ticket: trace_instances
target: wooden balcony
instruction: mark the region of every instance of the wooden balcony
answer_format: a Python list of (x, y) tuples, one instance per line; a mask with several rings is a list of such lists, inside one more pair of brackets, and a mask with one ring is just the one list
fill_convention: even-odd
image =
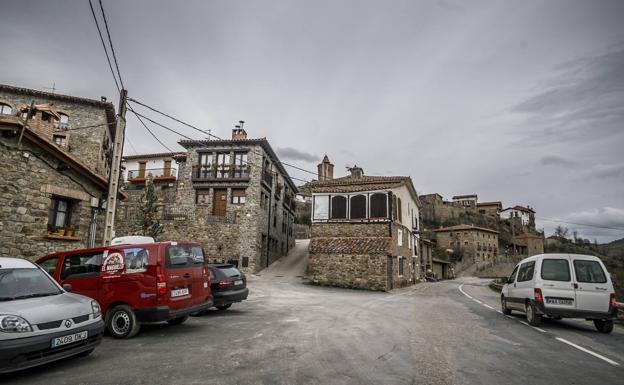
[(128, 173), (128, 181), (132, 183), (144, 183), (147, 178), (151, 178), (155, 182), (171, 182), (177, 180), (176, 176), (177, 170), (169, 168), (159, 168), (155, 169), (129, 170)]

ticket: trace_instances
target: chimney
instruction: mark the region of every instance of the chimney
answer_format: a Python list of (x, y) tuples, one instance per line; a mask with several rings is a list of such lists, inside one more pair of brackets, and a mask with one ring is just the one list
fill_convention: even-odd
[(360, 179), (364, 176), (363, 169), (359, 167), (356, 165), (355, 165), (351, 168), (348, 169), (350, 170), (352, 179)]
[(247, 134), (245, 130), (243, 129), (244, 121), (240, 120), (238, 125), (235, 126), (235, 129), (232, 130), (232, 140), (242, 140), (247, 139)]
[(325, 155), (321, 163), (317, 165), (318, 171), (318, 180), (321, 181), (332, 180), (333, 178), (334, 165), (330, 162), (327, 156), (328, 155)]
[(102, 102), (106, 102), (107, 100), (108, 99), (104, 96), (101, 96), (101, 100)]

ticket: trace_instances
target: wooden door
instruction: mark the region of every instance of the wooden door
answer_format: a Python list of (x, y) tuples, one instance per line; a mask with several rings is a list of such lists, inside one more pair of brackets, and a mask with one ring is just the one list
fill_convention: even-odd
[(227, 201), (227, 189), (215, 189), (213, 197), (213, 215), (220, 216), (224, 217), (226, 215)]
[(171, 176), (171, 166), (172, 162), (170, 160), (166, 160), (165, 162), (164, 160), (164, 170), (163, 175), (164, 177), (168, 177)]
[(146, 162), (139, 162), (139, 167), (138, 178), (145, 178), (146, 164)]

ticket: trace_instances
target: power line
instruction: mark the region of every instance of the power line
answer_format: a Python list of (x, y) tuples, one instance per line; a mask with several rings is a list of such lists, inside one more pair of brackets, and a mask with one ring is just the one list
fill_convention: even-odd
[(132, 113), (133, 112), (139, 121), (151, 135), (154, 139), (166, 149), (170, 152), (173, 152), (173, 150), (163, 143), (149, 128), (141, 118), (138, 113), (136, 113), (129, 105), (128, 107)]
[(118, 82), (114, 71), (112, 65), (104, 39), (97, 19), (91, 0), (89, 0), (89, 2), (91, 10), (94, 20), (96, 26), (105, 52), (109, 67), (113, 76), (116, 85), (116, 89), (117, 88), (119, 92), (121, 89)]
[(536, 219), (537, 219), (550, 222), (561, 223), (581, 226), (598, 228), (614, 230), (624, 231), (624, 228), (613, 227), (596, 225), (586, 224), (573, 222), (565, 221), (557, 219), (553, 219), (536, 217)]
[(130, 140), (128, 136), (126, 136), (125, 139), (126, 141), (127, 139), (128, 143), (136, 155), (137, 153), (138, 155), (138, 152)]
[(170, 128), (147, 117), (131, 109), (131, 111), (135, 113), (135, 115), (139, 116), (165, 129), (183, 137), (189, 140), (196, 140), (192, 138), (177, 131)]
[(72, 131), (90, 128), (100, 127), (103, 126), (107, 126), (116, 125), (116, 122), (107, 122), (109, 123), (104, 123), (92, 125), (82, 126), (74, 127), (66, 129), (65, 131)]
[(99, 3), (101, 10), (105, 26), (111, 50), (117, 71), (117, 72), (122, 88), (125, 89), (125, 87), (122, 79), (115, 52), (110, 33), (105, 12), (103, 7), (102, 0), (99, 0)]
[[(218, 140), (225, 140), (211, 133), (204, 130), (198, 128), (192, 125), (170, 115), (143, 103), (129, 97), (128, 100), (134, 103), (138, 104), (151, 110), (152, 111), (162, 115), (171, 119), (179, 123), (198, 131), (208, 135)], [(281, 164), (313, 175), (317, 175), (317, 172), (312, 171), (304, 169), (300, 167), (278, 160), (275, 162)], [(258, 155), (263, 155), (258, 152), (250, 150)]]

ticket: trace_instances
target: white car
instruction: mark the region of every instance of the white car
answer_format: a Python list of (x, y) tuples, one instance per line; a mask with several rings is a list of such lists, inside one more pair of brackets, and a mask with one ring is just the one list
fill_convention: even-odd
[(524, 259), (515, 268), (501, 291), (501, 301), (502, 313), (509, 315), (512, 310), (525, 311), (528, 323), (534, 326), (540, 325), (542, 314), (556, 319), (567, 318), (584, 318), (593, 321), (598, 332), (609, 333), (613, 330), (613, 320), (617, 314), (617, 309), (614, 290), (610, 276), (601, 260), (595, 256), (568, 254), (541, 254)]
[(24, 259), (0, 257), (0, 374), (28, 368), (74, 355), (89, 355), (101, 341), (104, 329), (100, 307), (96, 301), (81, 295), (69, 293), (70, 287), (63, 288), (42, 269), (37, 265)]

